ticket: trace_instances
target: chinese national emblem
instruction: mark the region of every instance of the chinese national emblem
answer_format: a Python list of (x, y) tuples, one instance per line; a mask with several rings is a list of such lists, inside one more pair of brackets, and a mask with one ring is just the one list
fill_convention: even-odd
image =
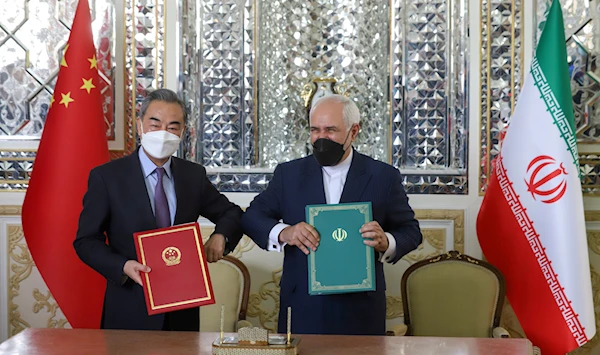
[(171, 266), (179, 264), (181, 260), (181, 253), (179, 249), (175, 247), (171, 246), (166, 248), (162, 251), (162, 258), (165, 263), (167, 266)]
[(544, 155), (540, 155), (532, 160), (527, 167), (527, 176), (525, 180), (527, 187), (527, 191), (531, 193), (534, 200), (540, 199), (542, 202), (550, 204), (556, 202), (562, 198), (566, 191), (567, 186), (566, 175), (568, 175), (562, 163), (557, 162), (554, 158)]
[(333, 239), (339, 242), (341, 242), (347, 238), (347, 232), (342, 228), (338, 228), (333, 231), (332, 236)]

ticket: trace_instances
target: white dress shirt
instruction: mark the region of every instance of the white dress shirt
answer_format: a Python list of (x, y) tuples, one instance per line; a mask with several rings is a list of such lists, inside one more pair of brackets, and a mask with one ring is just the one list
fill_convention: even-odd
[[(323, 177), (323, 182), (326, 199), (326, 204), (338, 204), (340, 200), (353, 157), (353, 150), (351, 150), (347, 158), (335, 166), (328, 166), (322, 167)], [(269, 236), (269, 242), (268, 251), (282, 251), (286, 243), (279, 243), (279, 235), (283, 229), (290, 225), (283, 223), (279, 223), (271, 229)], [(388, 248), (381, 256), (381, 260), (388, 262), (392, 261), (396, 250), (396, 243), (395, 239), (391, 234), (386, 232), (388, 240)]]

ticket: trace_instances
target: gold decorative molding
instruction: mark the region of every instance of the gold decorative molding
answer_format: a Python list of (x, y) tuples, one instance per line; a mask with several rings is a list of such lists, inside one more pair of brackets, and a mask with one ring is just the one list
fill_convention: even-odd
[(249, 251), (253, 249), (255, 245), (256, 245), (252, 239), (245, 235), (244, 235), (236, 247), (232, 252), (233, 253), (229, 254), (239, 259), (241, 258), (244, 253)]
[(464, 253), (464, 210), (452, 210), (448, 209), (444, 210), (430, 209), (425, 210), (415, 210), (415, 215), (417, 220), (448, 220), (453, 221), (454, 231), (454, 245), (452, 249)]
[(584, 211), (585, 219), (585, 221), (592, 222), (600, 221), (600, 211)]
[(62, 318), (57, 320), (55, 319), (57, 311), (59, 308), (57, 302), (50, 302), (54, 300), (49, 290), (46, 296), (36, 288), (33, 291), (33, 296), (36, 301), (33, 307), (33, 312), (37, 314), (38, 313), (45, 308), (46, 308), (50, 316), (47, 321), (46, 328), (65, 328), (65, 325), (69, 323), (67, 320)]
[(423, 238), (440, 253), (444, 251), (446, 234), (446, 229), (422, 229), (423, 234)]
[(34, 264), (25, 242), (21, 225), (7, 225), (8, 239), (9, 275), (9, 283), (8, 287), (9, 291), (8, 306), (8, 322), (10, 326), (9, 332), (10, 336), (14, 336), (26, 328), (30, 327), (30, 324), (21, 318), (21, 314), (18, 305), (14, 303), (14, 299), (19, 296), (20, 284), (23, 280), (27, 279), (31, 274)]
[(403, 317), (403, 305), (402, 298), (397, 296), (387, 296), (386, 299), (386, 319), (391, 319), (401, 317)]
[(593, 252), (600, 255), (600, 231), (591, 231), (589, 230), (586, 232), (587, 236), (588, 248)]
[[(282, 268), (280, 268), (272, 273), (272, 280), (264, 283), (260, 286), (258, 294), (252, 292), (249, 298), (247, 317), (259, 317), (260, 326), (273, 332), (277, 332), (277, 327), (279, 307), (280, 304), (279, 299), (280, 292), (279, 285), (282, 274)], [(268, 301), (268, 308), (262, 306), (263, 301)]]
[(7, 215), (16, 215), (20, 216), (22, 213), (22, 206), (18, 205), (0, 205), (0, 216)]
[(412, 264), (417, 262), (423, 260), (439, 255), (445, 252), (446, 246), (446, 229), (436, 229), (424, 228), (421, 229), (424, 241), (433, 247), (433, 250), (429, 249), (425, 247), (425, 243), (420, 244), (416, 249), (405, 255), (402, 259)]

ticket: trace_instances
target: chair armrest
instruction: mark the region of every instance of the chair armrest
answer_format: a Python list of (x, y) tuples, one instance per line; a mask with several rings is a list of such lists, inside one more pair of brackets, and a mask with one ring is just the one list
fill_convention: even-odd
[(253, 327), (253, 324), (250, 322), (246, 320), (239, 320), (237, 323), (237, 330), (238, 330), (245, 327)]
[(507, 330), (501, 327), (497, 327), (492, 330), (492, 337), (495, 338), (510, 338), (510, 335)]
[(395, 336), (404, 336), (406, 333), (408, 329), (406, 325), (404, 324), (400, 324), (393, 326), (391, 329), (386, 332), (386, 335)]

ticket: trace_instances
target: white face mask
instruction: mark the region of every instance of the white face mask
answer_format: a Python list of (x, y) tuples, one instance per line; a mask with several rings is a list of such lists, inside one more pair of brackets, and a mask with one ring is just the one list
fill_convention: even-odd
[(180, 137), (164, 130), (158, 130), (145, 133), (142, 134), (141, 144), (147, 154), (157, 159), (163, 159), (167, 158), (175, 153), (179, 146), (181, 139)]

